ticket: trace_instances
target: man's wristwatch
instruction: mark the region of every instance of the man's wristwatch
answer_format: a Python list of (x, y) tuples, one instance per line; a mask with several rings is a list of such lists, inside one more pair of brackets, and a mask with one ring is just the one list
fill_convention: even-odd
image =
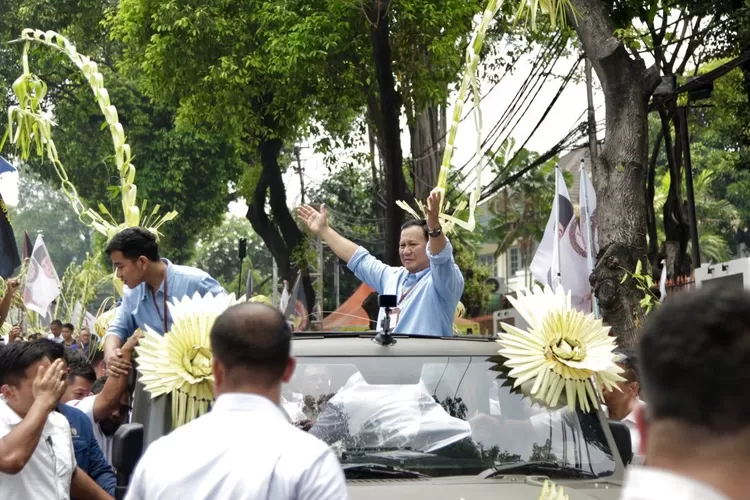
[(431, 231), (428, 226), (428, 235), (433, 238), (439, 237), (442, 233), (442, 229), (439, 225), (436, 229), (432, 230)]

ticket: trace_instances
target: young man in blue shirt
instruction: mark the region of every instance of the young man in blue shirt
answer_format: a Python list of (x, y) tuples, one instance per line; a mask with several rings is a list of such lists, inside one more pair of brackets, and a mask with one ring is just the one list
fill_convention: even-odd
[[(411, 221), (402, 226), (399, 255), (403, 266), (397, 267), (387, 266), (371, 255), (368, 251), (334, 231), (328, 224), (325, 206), (318, 211), (308, 205), (298, 208), (298, 214), (312, 232), (321, 236), (337, 256), (346, 262), (349, 268), (360, 279), (380, 294), (395, 295), (397, 299), (397, 307), (390, 318), (394, 333), (440, 336), (451, 336), (453, 332), (454, 314), (464, 288), (464, 279), (453, 258), (453, 249), (439, 224), (440, 191), (434, 189), (427, 201), (427, 219)], [(384, 312), (380, 311), (378, 326), (382, 324)]]
[(167, 306), (168, 302), (198, 293), (202, 296), (211, 293), (215, 295), (226, 293), (221, 285), (213, 278), (205, 272), (193, 267), (176, 265), (160, 257), (159, 250), (155, 235), (144, 228), (132, 227), (120, 232), (107, 244), (106, 252), (115, 268), (117, 277), (125, 284), (122, 302), (117, 309), (115, 318), (110, 325), (104, 339), (104, 353), (108, 372), (111, 377), (126, 376), (131, 364), (122, 358), (121, 346), (138, 329), (145, 330), (146, 325), (162, 335), (171, 327), (172, 322)]

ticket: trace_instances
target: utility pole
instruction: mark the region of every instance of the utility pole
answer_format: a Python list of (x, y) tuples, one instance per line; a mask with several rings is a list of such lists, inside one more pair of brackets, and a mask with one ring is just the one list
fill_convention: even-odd
[(593, 90), (592, 67), (589, 59), (585, 57), (585, 76), (587, 93), (588, 109), (588, 114), (587, 118), (588, 124), (589, 148), (591, 171), (593, 176), (595, 162), (597, 155), (597, 142), (595, 110), (593, 99)]
[(294, 154), (296, 158), (297, 164), (297, 172), (299, 176), (300, 183), (301, 197), (301, 204), (305, 204), (305, 190), (303, 173), (300, 156), (301, 147), (295, 144), (294, 149)]
[(278, 278), (278, 269), (277, 264), (275, 258), (272, 258), (272, 303), (277, 306), (279, 303)]
[(336, 301), (336, 309), (340, 308), (340, 262), (338, 258), (336, 258), (334, 263), (335, 267), (334, 281), (334, 285)]
[(315, 265), (309, 274), (314, 291), (314, 302), (312, 311), (314, 320), (312, 326), (312, 330), (317, 331), (322, 331), (323, 311), (323, 283), (324, 261), (323, 257), (324, 245), (322, 238), (318, 236), (315, 241), (315, 246), (317, 257)]

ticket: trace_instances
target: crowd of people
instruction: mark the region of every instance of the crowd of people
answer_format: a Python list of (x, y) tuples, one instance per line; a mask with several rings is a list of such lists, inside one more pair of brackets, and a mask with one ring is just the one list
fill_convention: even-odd
[[(155, 237), (146, 231), (133, 227), (112, 238), (106, 251), (128, 288), (98, 355), (85, 328), (76, 337), (73, 325), (53, 321), (49, 335), (21, 340), (17, 334), (0, 347), (0, 493), (3, 498), (78, 499), (111, 498), (116, 486), (111, 450), (114, 433), (131, 415), (128, 381), (140, 328), (147, 324), (161, 334), (169, 330), (171, 322), (166, 305), (170, 297), (223, 292), (217, 281), (198, 269), (173, 264), (159, 255)], [(750, 405), (743, 392), (750, 382), (750, 295), (744, 290), (706, 289), (673, 295), (647, 319), (638, 349), (619, 351), (617, 361), (624, 373), (617, 390), (604, 394), (608, 418), (622, 420), (630, 430), (635, 458), (627, 469), (621, 498), (628, 500), (684, 499), (689, 500), (737, 500), (750, 498), (750, 478), (745, 472), (750, 464)], [(137, 465), (128, 492), (128, 499), (214, 498), (335, 500), (348, 498), (344, 475), (334, 451), (302, 426), (294, 426), (283, 406), (282, 388), (291, 380), (296, 362), (291, 353), (292, 328), (277, 308), (248, 301), (230, 308), (219, 316), (210, 331), (215, 402), (210, 412), (150, 444)], [(301, 216), (311, 229), (320, 233), (358, 275), (386, 291), (401, 292), (401, 303), (413, 288), (421, 306), (404, 311), (395, 323), (405, 328), (430, 310), (452, 304), (462, 285), (446, 237), (426, 224), (405, 227), (402, 245), (403, 272), (389, 270), (362, 249), (351, 245), (328, 227), (324, 212), (307, 208)], [(7, 318), (7, 293), (0, 303), (0, 322)], [(448, 329), (447, 317), (434, 317), (438, 330)], [(302, 415), (316, 418), (307, 401)], [(9, 282), (9, 294), (19, 287)]]

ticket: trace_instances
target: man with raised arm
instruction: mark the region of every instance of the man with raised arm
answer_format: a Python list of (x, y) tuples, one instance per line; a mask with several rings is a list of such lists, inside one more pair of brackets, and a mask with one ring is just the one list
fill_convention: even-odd
[[(382, 295), (396, 295), (397, 307), (391, 315), (391, 325), (394, 333), (439, 336), (452, 336), (453, 330), (454, 314), (464, 288), (464, 279), (453, 258), (453, 250), (439, 223), (439, 213), (441, 198), (441, 192), (434, 189), (427, 201), (427, 220), (411, 220), (402, 226), (399, 253), (402, 265), (398, 267), (388, 266), (371, 255), (368, 251), (340, 235), (328, 225), (326, 208), (322, 204), (320, 212), (307, 204), (299, 208), (298, 215), (313, 233), (320, 235), (337, 256), (346, 262), (348, 267), (357, 277)], [(382, 324), (384, 312), (380, 311), (378, 325)]]

